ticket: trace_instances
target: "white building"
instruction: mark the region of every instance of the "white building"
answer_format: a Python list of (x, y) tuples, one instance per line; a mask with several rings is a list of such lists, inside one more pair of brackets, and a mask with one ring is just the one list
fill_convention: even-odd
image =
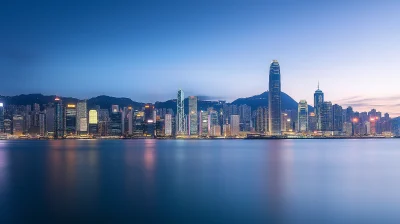
[(240, 131), (240, 116), (238, 115), (231, 115), (230, 119), (230, 123), (231, 129), (230, 127), (231, 135), (232, 136), (238, 136)]

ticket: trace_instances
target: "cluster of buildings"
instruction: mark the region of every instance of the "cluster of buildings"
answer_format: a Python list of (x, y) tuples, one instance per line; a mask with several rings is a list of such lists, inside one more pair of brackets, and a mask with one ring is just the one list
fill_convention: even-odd
[(270, 65), (269, 80), (268, 106), (264, 107), (253, 108), (247, 105), (235, 105), (220, 101), (206, 108), (199, 108), (197, 96), (189, 96), (186, 100), (182, 89), (177, 92), (176, 108), (156, 108), (154, 104), (145, 104), (142, 108), (124, 107), (113, 105), (109, 108), (101, 108), (95, 105), (89, 107), (86, 99), (75, 103), (63, 103), (63, 99), (56, 97), (53, 102), (43, 105), (36, 104), (30, 105), (5, 105), (0, 102), (0, 138), (122, 138), (231, 138), (283, 136), (300, 137), (329, 136), (391, 136), (399, 134), (400, 122), (390, 118), (388, 113), (383, 114), (373, 109), (368, 112), (356, 112), (350, 107), (345, 108), (324, 99), (324, 93), (318, 88), (314, 94), (314, 104), (311, 108), (305, 100), (300, 100), (297, 110), (282, 110), (280, 65), (275, 59)]

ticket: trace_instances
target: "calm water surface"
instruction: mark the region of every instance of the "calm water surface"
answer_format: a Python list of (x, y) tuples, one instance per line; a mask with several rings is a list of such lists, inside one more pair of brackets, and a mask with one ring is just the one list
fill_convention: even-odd
[(69, 223), (73, 222), (92, 223), (282, 223), (400, 223), (400, 139), (381, 140), (197, 140), (114, 140), (12, 141), (0, 141), (0, 223)]

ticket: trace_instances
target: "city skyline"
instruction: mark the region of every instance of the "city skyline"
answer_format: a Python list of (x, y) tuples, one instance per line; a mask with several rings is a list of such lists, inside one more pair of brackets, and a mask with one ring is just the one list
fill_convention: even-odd
[[(400, 49), (397, 43), (400, 34), (396, 29), (399, 19), (397, 15), (400, 3), (391, 0), (389, 5), (373, 1), (338, 1), (332, 2), (296, 1), (245, 1), (227, 2), (223, 1), (187, 3), (176, 1), (154, 7), (149, 3), (135, 3), (119, 4), (103, 2), (95, 5), (89, 2), (54, 3), (50, 2), (39, 7), (29, 2), (11, 2), (0, 9), (1, 23), (4, 31), (0, 43), (0, 72), (3, 84), (0, 95), (13, 95), (35, 93), (76, 97), (82, 99), (100, 95), (127, 97), (139, 102), (156, 102), (174, 98), (177, 89), (182, 88), (187, 94), (231, 101), (237, 98), (255, 95), (267, 91), (268, 79), (268, 63), (276, 58), (282, 66), (282, 91), (290, 95), (298, 102), (303, 99), (313, 103), (312, 95), (319, 79), (327, 100), (362, 111), (372, 108), (392, 114), (399, 114), (400, 106), (396, 83), (400, 67), (398, 63)], [(154, 83), (160, 87), (149, 90), (142, 83)], [(220, 88), (219, 83), (223, 83), (234, 88)], [(340, 87), (330, 84), (336, 82)]]

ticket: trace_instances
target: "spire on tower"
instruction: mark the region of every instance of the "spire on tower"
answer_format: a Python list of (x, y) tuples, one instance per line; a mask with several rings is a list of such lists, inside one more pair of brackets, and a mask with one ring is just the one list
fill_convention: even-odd
[(319, 89), (319, 80), (318, 83), (317, 89)]

